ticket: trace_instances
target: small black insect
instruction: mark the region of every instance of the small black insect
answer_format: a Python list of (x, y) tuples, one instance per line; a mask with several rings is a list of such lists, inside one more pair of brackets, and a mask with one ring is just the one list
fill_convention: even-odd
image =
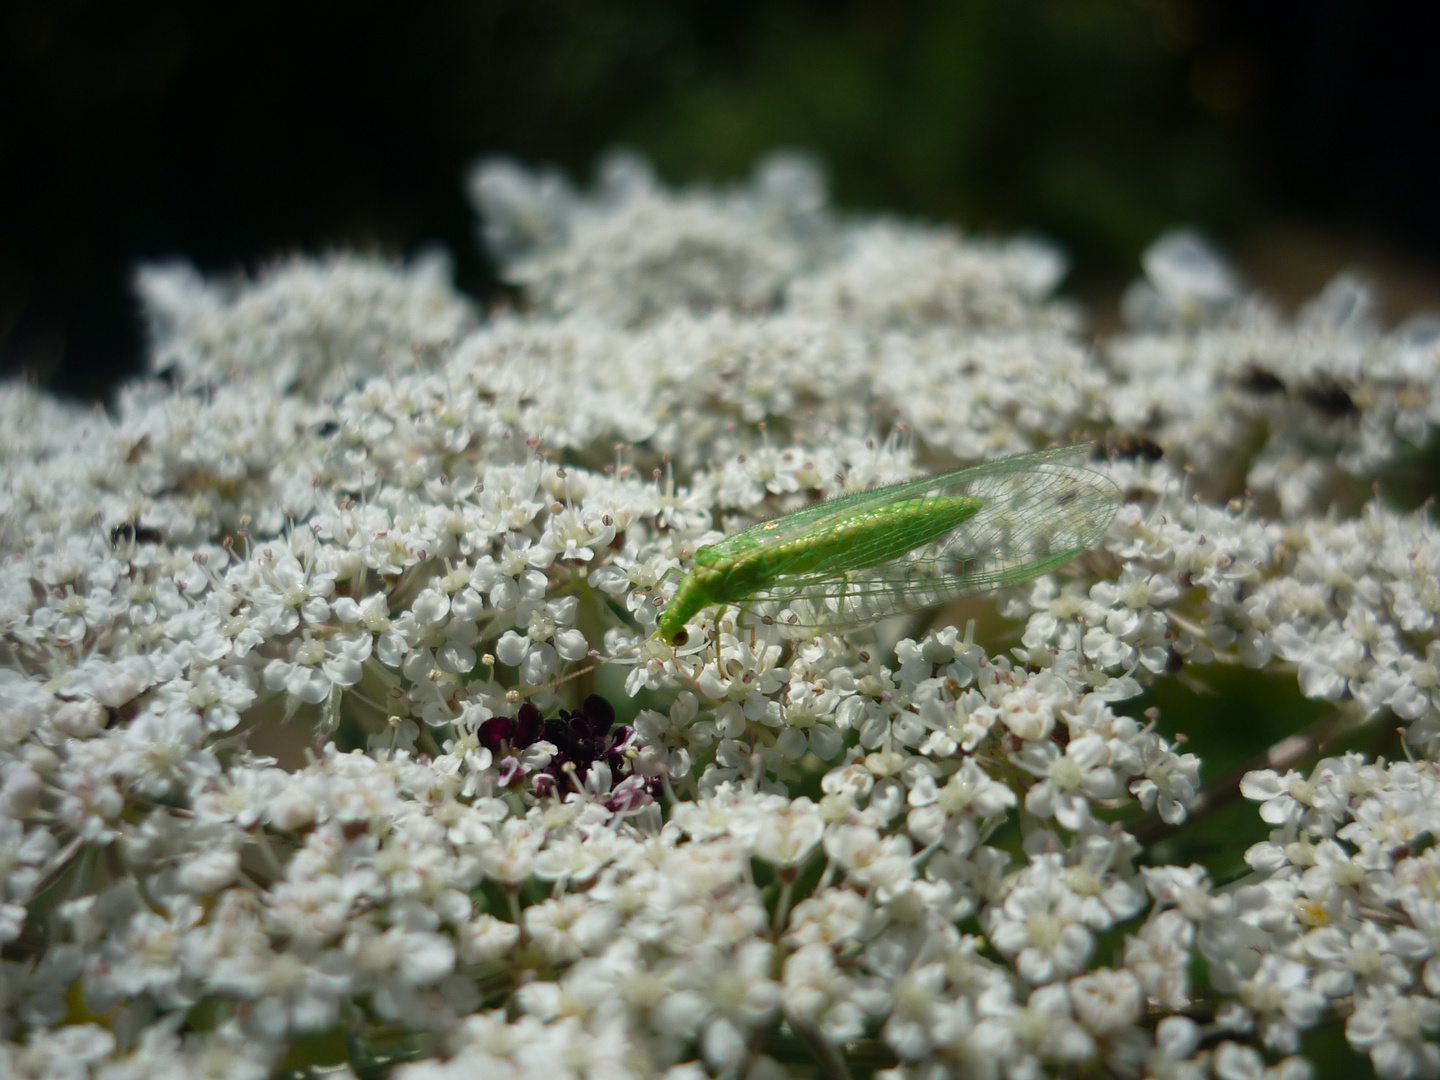
[(122, 522), (111, 529), (109, 535), (112, 548), (117, 548), (126, 543), (157, 544), (163, 540), (163, 535), (158, 529), (144, 527), (138, 520)]
[(1142, 459), (1152, 462), (1159, 460), (1164, 456), (1164, 449), (1157, 443), (1143, 435), (1123, 432), (1111, 432), (1106, 439), (1106, 448), (1111, 456), (1119, 458)]
[(1332, 379), (1323, 378), (1302, 389), (1302, 396), (1305, 402), (1317, 411), (1329, 417), (1336, 419), (1357, 414), (1359, 410), (1349, 392)]
[(1269, 396), (1284, 392), (1287, 388), (1285, 382), (1273, 373), (1257, 365), (1252, 364), (1239, 376), (1238, 383), (1241, 389), (1256, 396)]

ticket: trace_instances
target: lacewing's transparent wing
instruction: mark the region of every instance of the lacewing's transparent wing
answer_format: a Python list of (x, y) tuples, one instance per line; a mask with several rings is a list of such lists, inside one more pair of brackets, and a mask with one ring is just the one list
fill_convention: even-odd
[[(747, 529), (739, 534), (760, 550), (768, 580), (750, 592), (743, 604), (774, 603), (790, 609), (786, 622), (806, 626), (855, 624), (939, 605), (1034, 578), (1058, 568), (1096, 545), (1107, 529), (1121, 500), (1115, 483), (1092, 470), (1068, 464), (1089, 447), (1062, 447), (1004, 459), (943, 475), (892, 485), (824, 503)], [(979, 500), (975, 514), (937, 539), (920, 542), (900, 556), (874, 565), (867, 547), (893, 548), (904, 540), (885, 529), (917, 528), (914, 512), (888, 523), (886, 507), (936, 496), (962, 496)], [(795, 554), (818, 544), (848, 522), (850, 539), (842, 549), (831, 543), (823, 559)], [(852, 523), (862, 514), (873, 531), (855, 530)], [(803, 573), (786, 569), (798, 563), (806, 564)]]

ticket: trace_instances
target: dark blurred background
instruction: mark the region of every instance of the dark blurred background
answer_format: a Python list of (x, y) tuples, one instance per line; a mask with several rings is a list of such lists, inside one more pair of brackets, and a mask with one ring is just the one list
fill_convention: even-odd
[(349, 248), (404, 255), (438, 242), (453, 254), (459, 287), (483, 300), (496, 289), (461, 191), (466, 164), (500, 151), (587, 178), (599, 152), (622, 143), (648, 154), (668, 182), (742, 177), (761, 153), (779, 146), (809, 149), (828, 167), (835, 203), (850, 209), (889, 209), (987, 231), (1040, 230), (1061, 241), (1074, 259), (1068, 290), (1090, 303), (1103, 330), (1144, 246), (1170, 224), (1195, 223), (1221, 242), (1252, 281), (1293, 304), (1347, 264), (1376, 276), (1392, 318), (1440, 301), (1440, 217), (1432, 208), (1437, 148), (1435, 50), (1440, 6), (1384, 0), (694, 0), (437, 0), (417, 3), (191, 4), (153, 0), (9, 0), (0, 11), (0, 366), (74, 396), (97, 399), (138, 365), (142, 338), (128, 281), (136, 261), (182, 255), (210, 273), (248, 272), (279, 254)]

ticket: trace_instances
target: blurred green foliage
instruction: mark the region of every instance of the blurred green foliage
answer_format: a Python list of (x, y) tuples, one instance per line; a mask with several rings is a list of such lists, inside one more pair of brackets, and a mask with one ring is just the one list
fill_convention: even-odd
[(1254, 73), (1244, 55), (1209, 39), (1199, 4), (1131, 0), (915, 0), (842, 4), (842, 10), (786, 1), (753, 12), (743, 46), (730, 56), (703, 55), (676, 65), (667, 91), (626, 119), (620, 131), (675, 179), (693, 180), (740, 175), (764, 152), (776, 146), (798, 146), (819, 154), (831, 173), (835, 197), (842, 206), (901, 211), (998, 230), (1041, 229), (1086, 254), (1129, 269), (1143, 246), (1176, 221), (1200, 221), (1222, 231), (1254, 209), (1256, 184), (1243, 149), (1244, 115), (1254, 99)]

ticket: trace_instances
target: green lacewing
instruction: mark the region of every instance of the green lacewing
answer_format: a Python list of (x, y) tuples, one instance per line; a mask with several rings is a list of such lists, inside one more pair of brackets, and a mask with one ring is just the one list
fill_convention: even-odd
[(796, 625), (852, 625), (943, 604), (965, 596), (1019, 583), (1057, 569), (1097, 544), (1110, 525), (1122, 496), (1117, 485), (1097, 472), (1067, 463), (1090, 448), (1081, 444), (1019, 455), (936, 476), (881, 487), (826, 502), (759, 523), (716, 544), (698, 549), (692, 568), (660, 615), (654, 636), (676, 646), (687, 641), (686, 623), (706, 607), (774, 602), (789, 608)]

